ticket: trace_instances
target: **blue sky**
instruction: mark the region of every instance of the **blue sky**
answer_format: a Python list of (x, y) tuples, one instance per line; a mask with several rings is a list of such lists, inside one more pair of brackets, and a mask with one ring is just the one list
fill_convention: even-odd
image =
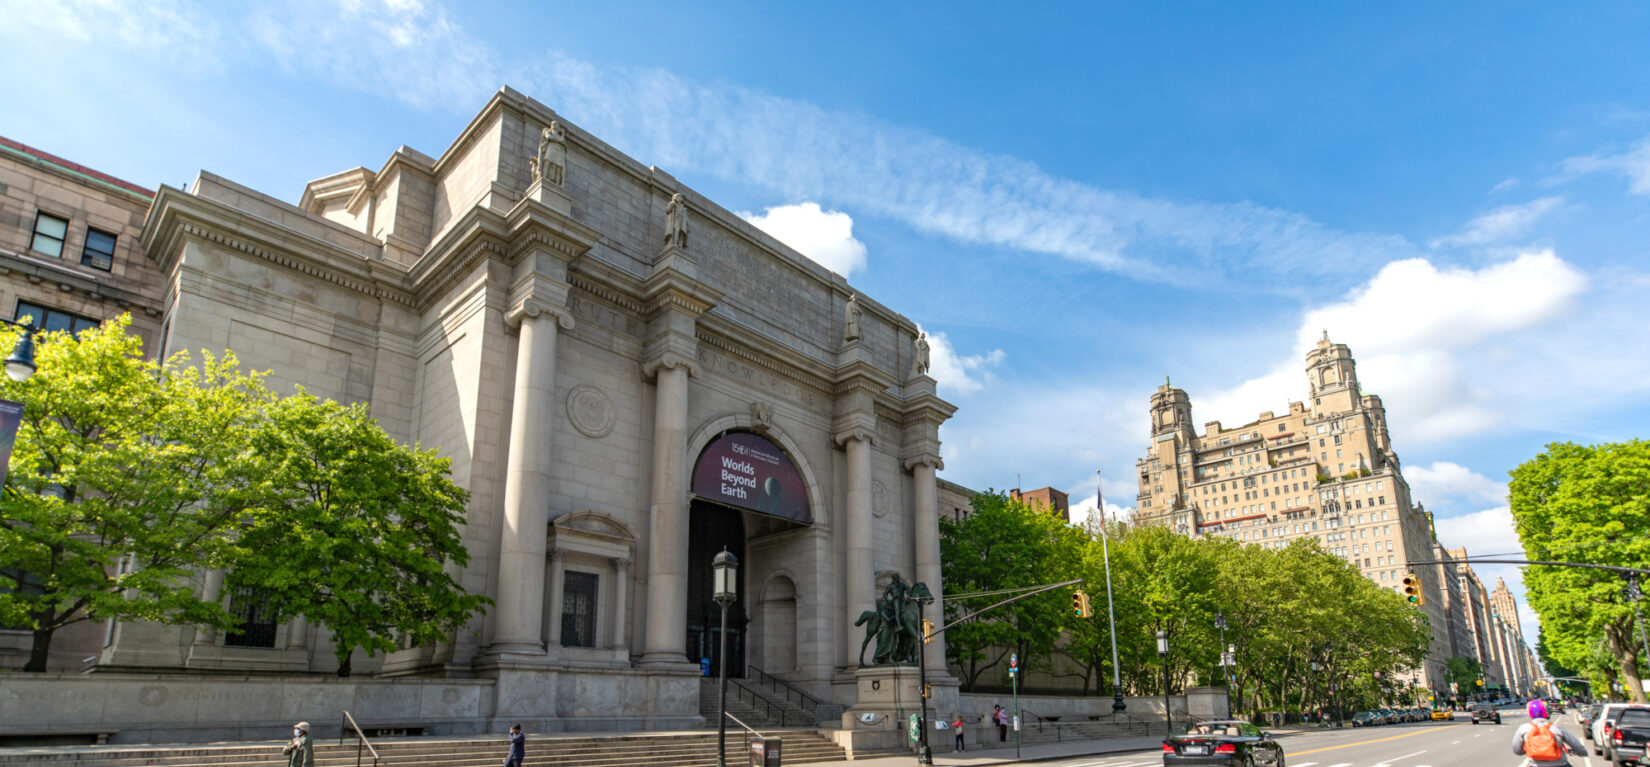
[[(1438, 513), (1441, 540), (1483, 555), (1517, 550), (1504, 495), (1505, 472), (1552, 441), (1643, 438), (1650, 418), (1650, 307), (1650, 14), (1637, 4), (945, 4), (577, 4), (363, 0), (255, 4), (0, 1), (0, 133), (139, 183), (181, 185), (203, 168), (292, 201), (307, 180), (361, 164), (374, 169), (401, 143), (437, 155), (500, 84), (523, 90), (646, 164), (656, 164), (834, 269), (933, 333), (943, 393), (962, 407), (944, 432), (948, 479), (979, 488), (1054, 485), (1093, 505), (1095, 469), (1104, 469), (1107, 504), (1133, 506), (1133, 462), (1146, 448), (1148, 395), (1167, 373), (1192, 395), (1195, 419), (1239, 423), (1305, 395), (1302, 353), (1321, 328), (1353, 347), (1365, 389), (1385, 397), (1397, 450), (1419, 500)], [(1515, 569), (1480, 567), (1490, 586), (1501, 574), (1522, 594)]]

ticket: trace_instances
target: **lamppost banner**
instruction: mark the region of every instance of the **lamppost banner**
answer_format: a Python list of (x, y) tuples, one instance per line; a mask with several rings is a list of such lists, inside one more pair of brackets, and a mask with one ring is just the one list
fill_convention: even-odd
[(0, 485), (4, 484), (9, 472), (9, 460), (23, 413), (25, 408), (21, 403), (5, 400), (0, 400)]

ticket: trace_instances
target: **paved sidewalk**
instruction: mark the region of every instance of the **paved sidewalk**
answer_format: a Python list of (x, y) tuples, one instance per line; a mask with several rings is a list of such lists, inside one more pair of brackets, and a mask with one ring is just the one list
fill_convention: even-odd
[[(1016, 760), (1013, 746), (974, 749), (959, 753), (951, 753), (949, 748), (934, 748), (934, 764), (942, 766), (964, 766), (971, 767), (1041, 761), (1083, 756), (1138, 751), (1158, 751), (1164, 738), (1160, 735), (1088, 741), (1075, 741), (1024, 746), (1020, 749), (1020, 758)], [(847, 764), (856, 767), (911, 767), (917, 763), (914, 753), (910, 755), (891, 756), (847, 762), (832, 762), (800, 764), (794, 767), (842, 767)]]

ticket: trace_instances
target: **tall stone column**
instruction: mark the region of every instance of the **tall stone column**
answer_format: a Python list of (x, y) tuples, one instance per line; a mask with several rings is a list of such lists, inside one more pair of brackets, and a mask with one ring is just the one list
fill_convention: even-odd
[(613, 617), (612, 647), (616, 649), (624, 649), (628, 647), (627, 624), (629, 617), (629, 606), (627, 597), (630, 584), (630, 574), (631, 562), (627, 559), (614, 558), (609, 561), (614, 573), (614, 585), (615, 591)]
[(873, 522), (871, 466), (872, 440), (869, 431), (855, 431), (837, 437), (846, 449), (847, 465), (845, 535), (845, 566), (844, 625), (851, 625), (865, 610), (875, 610), (875, 569), (873, 549)]
[[(221, 591), (226, 572), (220, 569), (212, 569), (205, 572), (201, 591), (201, 601), (209, 603), (221, 602), (222, 598)], [(214, 645), (216, 638), (216, 630), (210, 626), (203, 625), (197, 626), (192, 644), (196, 646), (205, 646)]]
[[(937, 480), (938, 458), (924, 457), (911, 463), (914, 487), (914, 502), (913, 527), (917, 581), (926, 584), (936, 600), (926, 610), (926, 617), (938, 627), (944, 624), (943, 605), (943, 593), (937, 501)], [(927, 656), (925, 660), (928, 669), (942, 671), (946, 669), (944, 640), (942, 636), (938, 641), (925, 645), (923, 649)]]
[(656, 398), (653, 448), (652, 501), (650, 518), (647, 595), (648, 621), (643, 662), (685, 662), (689, 490), (686, 452), (689, 366), (679, 359), (667, 357), (655, 364)]
[(544, 571), (551, 479), (553, 407), (558, 328), (572, 329), (572, 315), (530, 298), (508, 312), (506, 323), (520, 325), (509, 443), (500, 554), (498, 598), (492, 652), (543, 654)]

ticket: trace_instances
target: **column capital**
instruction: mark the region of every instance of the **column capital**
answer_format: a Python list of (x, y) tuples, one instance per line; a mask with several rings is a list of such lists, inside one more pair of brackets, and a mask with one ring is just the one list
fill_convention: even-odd
[(623, 573), (630, 571), (632, 567), (632, 561), (627, 558), (616, 558), (609, 558), (609, 565), (616, 571)]
[(558, 306), (537, 298), (525, 298), (518, 301), (505, 312), (504, 319), (507, 328), (518, 329), (525, 319), (534, 319), (543, 316), (555, 319), (557, 325), (563, 330), (572, 330), (576, 324), (573, 315), (565, 306)]
[(661, 369), (675, 369), (680, 368), (686, 371), (689, 377), (701, 377), (702, 371), (697, 359), (691, 355), (675, 349), (664, 349), (648, 356), (643, 360), (640, 367), (643, 380), (650, 380), (656, 377)]
[(869, 444), (875, 444), (876, 433), (874, 428), (857, 425), (851, 425), (836, 432), (833, 437), (837, 446), (844, 446), (850, 441), (861, 440)]
[(928, 452), (923, 452), (906, 457), (902, 463), (903, 467), (909, 471), (923, 465), (929, 466), (937, 471), (944, 469), (943, 459), (938, 453)]

